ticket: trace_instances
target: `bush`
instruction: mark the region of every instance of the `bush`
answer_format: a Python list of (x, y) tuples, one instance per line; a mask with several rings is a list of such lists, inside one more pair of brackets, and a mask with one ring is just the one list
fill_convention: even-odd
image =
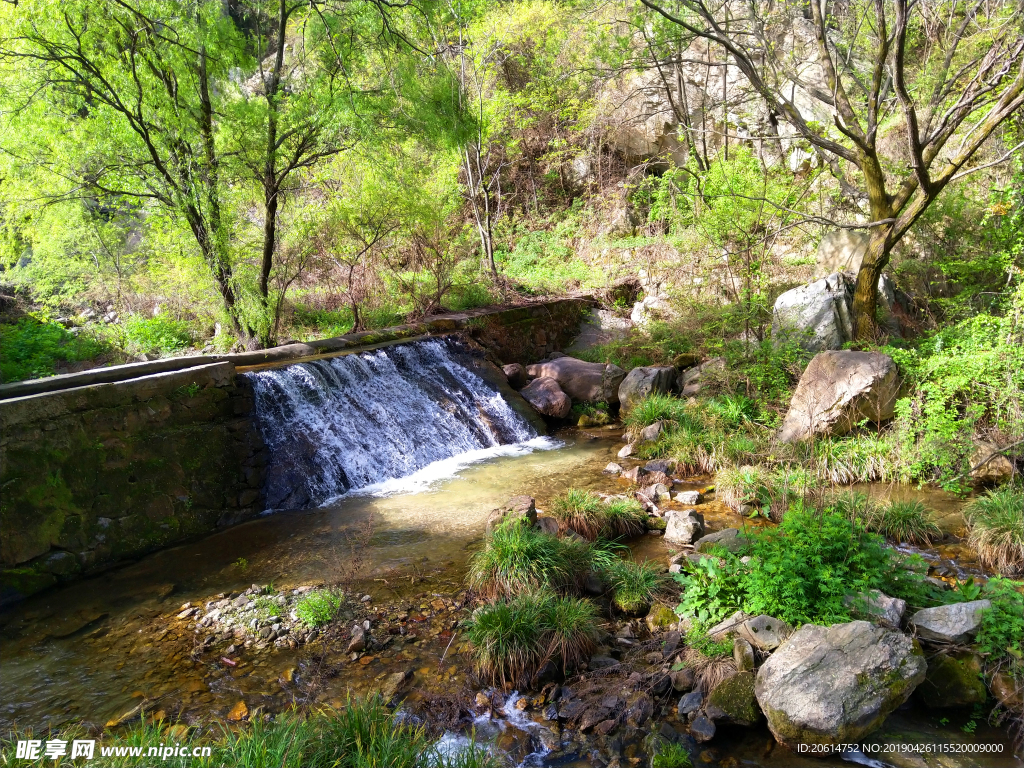
[(559, 659), (564, 669), (574, 666), (594, 652), (599, 632), (595, 607), (588, 601), (569, 597), (559, 597), (546, 592), (521, 593), (507, 601), (501, 601), (478, 608), (465, 625), (466, 636), (474, 648), (477, 670), (481, 677), (504, 687), (528, 687), (540, 666), (549, 659)]
[(1024, 571), (1024, 487), (1007, 485), (990, 491), (970, 502), (964, 510), (969, 532), (968, 542), (978, 553), (983, 563), (1005, 575), (1014, 575)]
[(135, 354), (154, 352), (169, 353), (183, 350), (191, 346), (193, 339), (189, 324), (163, 315), (147, 318), (136, 315), (130, 315), (123, 324), (126, 351)]
[(506, 597), (541, 588), (549, 588), (558, 592), (578, 592), (591, 568), (593, 554), (590, 545), (584, 542), (560, 539), (522, 525), (517, 520), (509, 520), (498, 526), (484, 549), (475, 554), (470, 563), (468, 579), (471, 586), (491, 598)]
[(326, 625), (334, 619), (340, 607), (343, 598), (342, 593), (324, 589), (311, 591), (298, 602), (295, 608), (296, 615), (306, 624), (311, 627), (320, 627)]
[(778, 527), (749, 530), (751, 560), (745, 565), (732, 553), (722, 552), (720, 559), (702, 558), (697, 564), (685, 563), (686, 571), (677, 578), (684, 587), (681, 612), (694, 618), (700, 627), (708, 627), (739, 609), (754, 615), (767, 614), (792, 624), (845, 622), (851, 618), (845, 596), (877, 589), (919, 607), (936, 604), (943, 596), (916, 571), (906, 568), (901, 554), (885, 546), (883, 538), (867, 532), (859, 521), (851, 521), (831, 508), (819, 513), (796, 505), (788, 511)]
[(979, 652), (988, 656), (987, 664), (990, 668), (1005, 664), (1012, 668), (1016, 677), (1024, 677), (1024, 596), (1021, 592), (1024, 584), (1001, 577), (995, 577), (986, 582), (981, 595), (991, 601), (991, 608), (982, 612), (976, 643)]
[(599, 536), (610, 539), (635, 536), (643, 534), (646, 529), (648, 514), (636, 499), (630, 498), (626, 499), (613, 499), (604, 504), (602, 525)]
[(0, 381), (7, 383), (54, 375), (57, 362), (72, 362), (88, 360), (110, 352), (109, 346), (84, 332), (74, 335), (62, 326), (52, 322), (42, 322), (30, 317), (23, 317), (17, 323), (0, 325)]
[(639, 613), (650, 607), (658, 594), (662, 592), (668, 582), (667, 577), (649, 562), (638, 563), (634, 561), (617, 559), (605, 570), (605, 577), (610, 589), (612, 603), (620, 610), (629, 614)]

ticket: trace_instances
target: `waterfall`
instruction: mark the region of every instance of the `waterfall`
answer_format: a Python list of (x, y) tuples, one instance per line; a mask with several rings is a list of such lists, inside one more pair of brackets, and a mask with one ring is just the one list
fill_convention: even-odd
[(351, 490), (408, 475), (434, 462), (472, 451), (526, 441), (537, 436), (531, 426), (509, 406), (498, 391), (458, 361), (460, 352), (456, 343), (445, 340), (425, 340), (374, 351), (296, 364), (287, 367), (244, 374), (254, 386), (257, 420), (271, 456), (267, 480), (267, 506), (272, 509), (294, 509), (314, 505)]

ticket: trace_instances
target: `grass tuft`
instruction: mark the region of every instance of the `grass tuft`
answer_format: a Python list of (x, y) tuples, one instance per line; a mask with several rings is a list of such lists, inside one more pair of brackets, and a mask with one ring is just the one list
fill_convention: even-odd
[(639, 613), (650, 607), (657, 596), (667, 586), (668, 578), (649, 562), (639, 563), (634, 561), (617, 559), (607, 570), (606, 577), (610, 590), (612, 602), (618, 609), (628, 614)]
[(647, 513), (636, 499), (613, 499), (606, 504), (603, 511), (603, 519), (600, 533), (602, 537), (611, 539), (635, 536), (643, 534), (646, 529)]
[(332, 621), (337, 614), (343, 597), (341, 593), (333, 590), (325, 589), (310, 592), (299, 601), (295, 608), (296, 615), (306, 624), (311, 627), (321, 627)]
[(969, 530), (968, 542), (978, 553), (983, 563), (1009, 577), (1024, 572), (1024, 486), (1003, 486), (973, 500), (964, 510)]
[(597, 538), (601, 531), (603, 524), (603, 505), (600, 498), (595, 493), (575, 488), (569, 488), (565, 493), (554, 500), (552, 507), (552, 516), (558, 521), (560, 533), (570, 530), (591, 541)]

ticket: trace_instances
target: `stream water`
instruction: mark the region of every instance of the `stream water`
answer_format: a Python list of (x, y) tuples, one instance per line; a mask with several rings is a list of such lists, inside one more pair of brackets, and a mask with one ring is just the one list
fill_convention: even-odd
[[(601, 471), (622, 444), (615, 429), (569, 430), (550, 438), (535, 438), (496, 403), (487, 419), (503, 421), (504, 440), (451, 426), (449, 446), (435, 449), (433, 462), (419, 461), (404, 478), (396, 469), (376, 484), (352, 483), (353, 471), (334, 479), (363, 488), (343, 495), (321, 477), (302, 492), (334, 498), (318, 508), (278, 512), (182, 546), (152, 554), (135, 563), (26, 600), (0, 616), (0, 727), (41, 731), (79, 721), (96, 728), (128, 719), (142, 705), (149, 716), (200, 724), (225, 717), (242, 702), (249, 711), (279, 712), (299, 703), (342, 706), (349, 694), (365, 694), (398, 670), (409, 675), (406, 707), (443, 707), (458, 698), (472, 702), (478, 690), (457, 625), (465, 616), (464, 580), (467, 558), (481, 545), (486, 514), (513, 495), (531, 494), (541, 509), (570, 485), (615, 494), (625, 487)], [(272, 584), (278, 592), (323, 583), (346, 585), (344, 616), (350, 622), (368, 620), (388, 637), (385, 649), (352, 660), (341, 643), (240, 651), (229, 659), (221, 645), (206, 647), (174, 617), (185, 602), (199, 604), (258, 585)], [(1000, 744), (1002, 755), (961, 757), (899, 753), (820, 760), (798, 756), (776, 746), (766, 728), (726, 729), (699, 755), (699, 765), (800, 766), (850, 765), (850, 758), (866, 765), (1020, 767), (1006, 733), (979, 721), (970, 733), (971, 712), (941, 717), (914, 704), (898, 711), (872, 739), (879, 743)], [(539, 711), (519, 711), (516, 697), (500, 696), (501, 705), (476, 717), (476, 731), (523, 764), (594, 765), (598, 753), (591, 739), (543, 721)], [(742, 525), (742, 519), (711, 496), (701, 509), (711, 529)], [(975, 568), (962, 550), (953, 545), (923, 553), (939, 567), (948, 561), (965, 574)], [(644, 535), (631, 544), (636, 558), (664, 560), (669, 551), (660, 537)], [(944, 513), (942, 525), (952, 532), (961, 524), (955, 498), (929, 493), (928, 504)], [(266, 377), (263, 395), (284, 403), (280, 378)], [(328, 419), (319, 433), (347, 439), (338, 419)], [(466, 732), (452, 731), (444, 741), (456, 748)], [(384, 356), (379, 365), (416, 365)], [(384, 395), (410, 400), (416, 393), (405, 390)], [(432, 406), (423, 401), (412, 410), (428, 415)], [(693, 488), (705, 487), (712, 478), (694, 478)], [(683, 731), (671, 708), (668, 722)], [(366, 453), (380, 465), (390, 459)]]

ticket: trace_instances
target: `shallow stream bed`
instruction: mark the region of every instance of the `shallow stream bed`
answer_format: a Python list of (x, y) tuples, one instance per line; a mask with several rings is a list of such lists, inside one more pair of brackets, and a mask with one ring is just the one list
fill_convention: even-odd
[[(141, 706), (149, 715), (197, 725), (261, 710), (276, 713), (295, 705), (343, 705), (347, 697), (378, 689), (397, 673), (404, 674), (409, 707), (453, 708), (456, 701), (473, 702), (478, 691), (457, 625), (466, 617), (465, 569), (468, 557), (481, 545), (486, 514), (513, 495), (529, 494), (543, 510), (554, 496), (572, 486), (613, 494), (626, 487), (601, 471), (622, 444), (614, 429), (572, 431), (528, 444), (434, 465), (414, 477), (340, 498), (316, 510), (276, 513), (28, 600), (0, 616), (0, 727), (42, 731), (81, 721), (95, 728), (137, 717)], [(324, 583), (345, 586), (344, 629), (304, 646), (226, 649), (227, 641), (207, 644), (176, 615), (185, 603), (201, 604), (263, 584), (280, 593)], [(514, 759), (532, 764), (603, 765), (606, 746), (542, 720), (542, 706), (519, 711), (507, 697), (492, 691), (489, 705), (477, 708), (479, 734), (492, 736)], [(892, 716), (876, 742), (999, 743), (1004, 751), (996, 757), (886, 753), (881, 764), (901, 766), (1019, 766), (1006, 733), (979, 722), (970, 734), (970, 713), (941, 718), (911, 705)], [(724, 731), (699, 753), (701, 765), (750, 766), (850, 765), (841, 758), (803, 758), (778, 747), (764, 727)], [(347, 627), (369, 619), (375, 641), (356, 659), (346, 652)], [(700, 507), (712, 529), (741, 525), (745, 521), (712, 497)], [(661, 538), (649, 534), (631, 543), (635, 558), (664, 561), (669, 551)], [(959, 546), (923, 553), (936, 563), (956, 557), (962, 573), (974, 569)], [(926, 500), (944, 513), (944, 527), (954, 531), (959, 507), (951, 497)], [(666, 724), (685, 732), (670, 706)], [(710, 484), (711, 478), (695, 478), (694, 489)]]

